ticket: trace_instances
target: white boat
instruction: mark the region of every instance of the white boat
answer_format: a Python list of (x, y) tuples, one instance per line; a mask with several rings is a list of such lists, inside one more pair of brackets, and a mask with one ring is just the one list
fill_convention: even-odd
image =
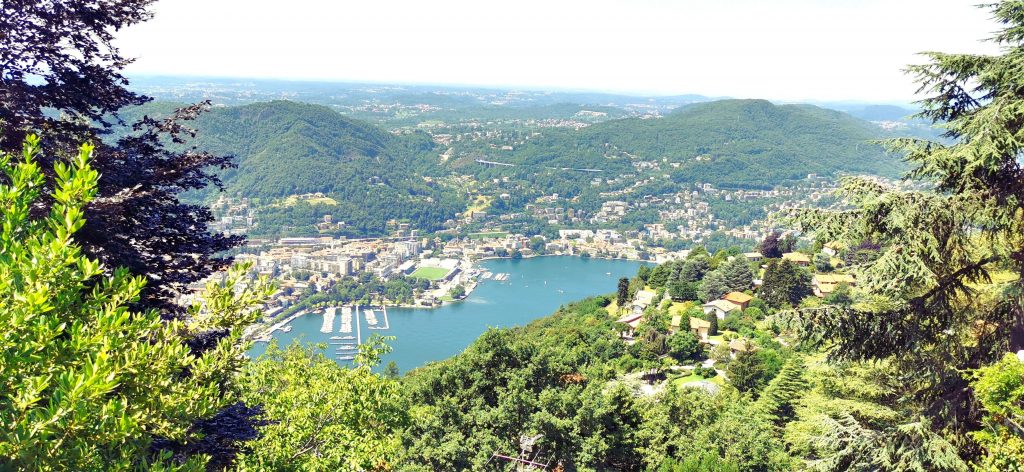
[(356, 357), (352, 356), (338, 356), (337, 359), (342, 360), (352, 360)]
[(292, 331), (293, 327), (293, 326), (290, 325), (283, 327), (282, 332), (286, 333)]

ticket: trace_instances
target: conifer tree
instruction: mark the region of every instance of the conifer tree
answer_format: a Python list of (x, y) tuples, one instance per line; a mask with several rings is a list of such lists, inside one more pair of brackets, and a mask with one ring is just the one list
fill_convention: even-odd
[[(986, 6), (1003, 28), (991, 39), (1002, 48), (999, 55), (924, 53), (929, 62), (909, 67), (925, 97), (921, 116), (941, 125), (947, 142), (908, 138), (888, 141), (889, 148), (904, 155), (913, 168), (908, 177), (929, 184), (920, 190), (901, 190), (872, 179), (853, 177), (842, 180), (839, 194), (854, 206), (846, 211), (806, 210), (792, 214), (794, 224), (823, 240), (840, 241), (851, 247), (878, 245), (877, 256), (860, 261), (851, 267), (857, 278), (857, 289), (869, 293), (871, 302), (802, 310), (793, 319), (793, 327), (805, 341), (829, 347), (832, 360), (888, 360), (906, 375), (906, 405), (927, 419), (923, 424), (955, 443), (965, 458), (974, 459), (978, 449), (967, 432), (981, 427), (974, 391), (963, 373), (997, 361), (1006, 352), (1024, 349), (1024, 215), (1024, 170), (1019, 159), (1024, 148), (1024, 96), (1020, 93), (1024, 67), (1024, 1), (1006, 0)], [(994, 279), (996, 271), (1006, 275)]]
[(796, 401), (803, 395), (807, 387), (807, 383), (803, 376), (805, 368), (803, 359), (798, 356), (794, 356), (786, 362), (779, 373), (766, 387), (758, 400), (757, 408), (765, 418), (777, 427), (781, 428), (795, 416)]

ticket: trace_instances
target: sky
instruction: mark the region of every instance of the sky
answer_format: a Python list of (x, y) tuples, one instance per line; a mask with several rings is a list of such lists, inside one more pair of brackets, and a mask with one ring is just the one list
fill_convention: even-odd
[(288, 0), (159, 0), (153, 8), (155, 19), (119, 31), (116, 44), (135, 61), (128, 74), (210, 76), (414, 84), (478, 85), (541, 90), (586, 90), (648, 95), (696, 94), (791, 101), (835, 101), (908, 102), (914, 99), (915, 84), (902, 70), (907, 64), (923, 62), (916, 53), (927, 50), (973, 53), (997, 53), (996, 45), (985, 41), (997, 27), (987, 11), (974, 7), (978, 0), (571, 0)]

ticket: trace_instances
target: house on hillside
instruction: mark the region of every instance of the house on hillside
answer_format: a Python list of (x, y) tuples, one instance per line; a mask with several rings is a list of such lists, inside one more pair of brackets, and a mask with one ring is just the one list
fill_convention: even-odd
[(636, 294), (633, 302), (631, 306), (632, 312), (635, 314), (641, 314), (646, 308), (652, 304), (656, 294), (655, 292), (648, 290), (639, 290)]
[(754, 347), (750, 344), (748, 340), (743, 338), (737, 338), (729, 342), (730, 357), (734, 359), (739, 352), (746, 352), (754, 349)]
[(788, 260), (800, 266), (805, 267), (809, 266), (811, 262), (810, 256), (802, 253), (796, 252), (792, 252), (783, 254), (783, 259)]
[(748, 252), (743, 254), (743, 255), (748, 261), (755, 262), (761, 261), (764, 257), (761, 252)]
[(689, 323), (690, 329), (697, 337), (700, 342), (708, 342), (709, 338), (709, 333), (711, 325), (709, 321), (693, 317), (689, 317)]
[(739, 306), (741, 310), (746, 310), (749, 304), (753, 298), (752, 296), (742, 292), (733, 291), (726, 294), (722, 297), (722, 299), (733, 303)]
[(831, 257), (835, 257), (844, 247), (844, 244), (834, 241), (824, 244), (821, 252)]
[(853, 276), (848, 274), (815, 274), (812, 279), (812, 284), (815, 295), (821, 298), (829, 296), (840, 284), (844, 283), (850, 286), (854, 286), (856, 282)]
[(626, 325), (625, 329), (620, 333), (620, 337), (625, 340), (632, 340), (636, 333), (636, 329), (643, 320), (643, 314), (628, 314), (618, 319), (617, 322), (622, 323)]
[(718, 299), (702, 305), (703, 310), (706, 315), (709, 314), (714, 313), (718, 319), (724, 319), (729, 312), (741, 310), (740, 306), (730, 301), (722, 299)]
[(669, 328), (669, 333), (675, 333), (679, 331), (681, 327), (681, 323), (682, 315), (674, 315), (671, 320)]

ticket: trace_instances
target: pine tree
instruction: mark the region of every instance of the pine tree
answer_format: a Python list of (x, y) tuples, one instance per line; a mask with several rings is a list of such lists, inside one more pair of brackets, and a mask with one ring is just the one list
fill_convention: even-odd
[(733, 260), (726, 263), (722, 268), (726, 283), (730, 291), (745, 291), (750, 289), (753, 284), (753, 273), (747, 260), (741, 256), (736, 256)]
[(707, 333), (711, 336), (715, 336), (719, 334), (719, 322), (718, 315), (713, 311), (705, 315), (705, 316), (710, 325)]
[(737, 352), (735, 359), (728, 363), (727, 374), (730, 383), (740, 391), (744, 393), (749, 392), (756, 394), (759, 389), (764, 385), (765, 369), (762, 361), (755, 351), (749, 350)]
[(629, 300), (629, 291), (630, 281), (627, 277), (623, 277), (619, 279), (617, 289), (617, 305), (621, 311), (625, 307)]
[(764, 301), (771, 306), (779, 308), (784, 307), (790, 307), (798, 305), (802, 299), (812, 294), (811, 279), (810, 274), (789, 260), (770, 260), (765, 270), (763, 281), (759, 294)]
[(803, 359), (798, 356), (793, 356), (783, 367), (779, 373), (766, 387), (758, 400), (757, 408), (762, 415), (776, 426), (780, 428), (795, 417), (795, 409), (797, 400), (801, 397), (807, 388), (807, 383), (803, 377), (805, 367)]
[[(920, 102), (923, 117), (942, 124), (947, 141), (942, 143), (913, 138), (890, 140), (887, 147), (903, 154), (913, 168), (909, 176), (927, 183), (922, 190), (901, 190), (867, 178), (843, 178), (839, 194), (854, 206), (849, 211), (805, 210), (791, 214), (796, 229), (808, 230), (818, 239), (843, 242), (849, 247), (878, 246), (877, 253), (851, 267), (857, 279), (857, 290), (869, 292), (872, 302), (803, 310), (793, 316), (793, 328), (806, 341), (829, 346), (832, 360), (886, 360), (906, 374), (906, 405), (927, 418), (926, 425), (950, 437), (970, 460), (978, 449), (967, 432), (981, 427), (973, 391), (963, 373), (997, 361), (1006, 352), (1024, 348), (1024, 227), (1024, 170), (1019, 159), (1024, 148), (1024, 96), (1020, 92), (1024, 55), (1024, 2), (1007, 0), (985, 6), (1004, 27), (991, 39), (1002, 48), (1000, 56), (927, 52), (928, 63), (909, 67), (926, 99)], [(996, 269), (1010, 275), (995, 281), (991, 275)]]

